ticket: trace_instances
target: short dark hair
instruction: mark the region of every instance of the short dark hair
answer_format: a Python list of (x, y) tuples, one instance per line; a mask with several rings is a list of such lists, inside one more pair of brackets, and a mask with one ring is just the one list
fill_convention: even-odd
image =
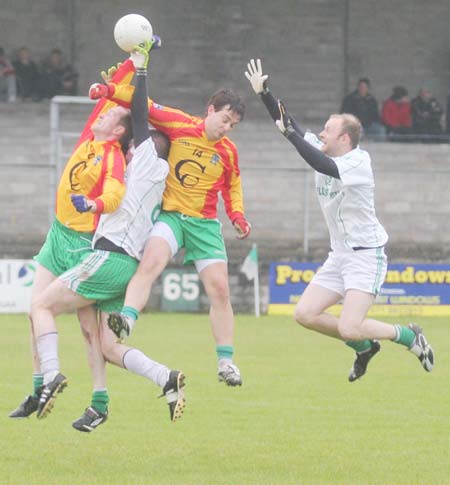
[(229, 89), (222, 88), (215, 92), (211, 97), (208, 102), (208, 106), (212, 105), (214, 107), (215, 111), (219, 111), (226, 106), (229, 105), (231, 111), (232, 111), (239, 115), (242, 121), (244, 117), (245, 111), (245, 104), (241, 95), (238, 94)]
[(363, 77), (359, 79), (358, 84), (363, 83), (364, 83), (368, 86), (370, 87), (371, 83), (370, 84), (370, 79), (366, 77)]
[(157, 153), (159, 158), (166, 160), (168, 159), (169, 152), (171, 144), (169, 137), (161, 131), (154, 129), (150, 130), (150, 135), (152, 138)]
[(119, 142), (121, 146), (123, 153), (126, 154), (128, 150), (130, 142), (133, 136), (132, 123), (131, 113), (128, 113), (121, 117), (118, 123), (125, 128), (124, 132), (120, 138), (119, 137)]
[(393, 88), (393, 92), (391, 98), (394, 100), (398, 100), (406, 96), (408, 96), (408, 91), (405, 87), (401, 86), (396, 86)]

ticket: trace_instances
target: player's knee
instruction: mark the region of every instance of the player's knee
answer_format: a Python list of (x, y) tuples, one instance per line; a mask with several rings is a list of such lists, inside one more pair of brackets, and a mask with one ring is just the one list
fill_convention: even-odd
[(228, 282), (226, 278), (216, 278), (212, 280), (208, 284), (209, 289), (208, 293), (210, 297), (218, 298), (223, 301), (230, 299), (230, 292)]
[(39, 298), (37, 298), (31, 302), (29, 314), (29, 318), (31, 322), (32, 321), (34, 316), (39, 312), (43, 310), (47, 310), (47, 308), (45, 304), (45, 301)]
[(141, 260), (141, 261), (136, 272), (136, 274), (145, 279), (153, 282), (161, 273), (165, 267), (166, 263), (163, 261), (154, 257), (149, 257)]
[(362, 332), (360, 326), (357, 322), (339, 322), (337, 330), (339, 334), (344, 341), (353, 340), (360, 340), (362, 336)]
[(310, 329), (314, 327), (315, 318), (316, 314), (306, 307), (298, 306), (294, 312), (294, 318), (297, 323), (302, 326), (306, 328)]

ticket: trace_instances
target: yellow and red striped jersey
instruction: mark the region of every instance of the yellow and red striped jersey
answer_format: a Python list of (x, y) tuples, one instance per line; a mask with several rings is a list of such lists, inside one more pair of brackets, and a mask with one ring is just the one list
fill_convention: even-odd
[[(166, 182), (166, 187), (163, 197), (163, 209), (169, 211), (177, 211), (187, 215), (203, 218), (217, 218), (218, 193), (221, 192), (227, 214), (232, 221), (244, 212), (241, 180), (236, 147), (230, 139), (225, 137), (217, 141), (209, 141), (206, 136), (204, 120), (198, 117), (194, 117), (179, 110), (161, 106), (149, 99), (149, 121), (154, 127), (168, 135), (171, 141), (171, 146), (168, 160), (170, 169)], [(114, 92), (110, 99), (117, 103), (129, 108), (134, 87), (129, 85), (112, 83), (111, 87)]]
[[(91, 139), (79, 144), (66, 165), (60, 180), (57, 192), (56, 209), (56, 216), (59, 222), (73, 230), (81, 232), (94, 232), (97, 226), (99, 218), (102, 212), (114, 212), (119, 206), (125, 191), (124, 177), (125, 165), (125, 160), (119, 143), (108, 141), (95, 141)], [(76, 210), (71, 201), (70, 194), (81, 194), (97, 203), (97, 213), (88, 212), (80, 213)]]
[[(111, 101), (103, 98), (96, 105), (87, 121), (74, 150), (64, 170), (59, 182), (56, 198), (56, 218), (63, 224), (71, 229), (81, 232), (94, 232), (98, 224), (99, 218), (102, 212), (114, 212), (118, 207), (125, 192), (124, 176), (125, 166), (125, 159), (119, 143), (108, 141), (95, 141), (91, 128), (96, 121), (98, 117), (116, 105)], [(74, 207), (70, 199), (70, 194), (81, 194), (97, 203), (97, 213), (79, 213)], [(129, 82), (134, 74), (129, 68), (129, 64), (118, 69), (113, 78), (113, 82)]]

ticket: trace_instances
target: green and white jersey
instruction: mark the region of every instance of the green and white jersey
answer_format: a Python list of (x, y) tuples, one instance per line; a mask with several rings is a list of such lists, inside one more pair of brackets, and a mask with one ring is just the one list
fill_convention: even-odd
[(104, 237), (123, 249), (131, 256), (139, 260), (141, 259), (145, 244), (152, 228), (159, 214), (161, 207), (162, 195), (165, 188), (165, 181), (169, 170), (168, 164), (165, 160), (158, 158), (152, 138), (150, 137), (137, 147), (125, 173), (126, 193), (117, 211), (113, 213), (102, 215), (93, 240), (93, 248), (98, 239)]
[[(374, 204), (374, 180), (371, 165), (370, 154), (358, 147), (343, 156), (332, 158), (336, 164), (340, 175), (339, 179), (316, 172), (315, 177), (316, 190), (321, 208), (328, 227), (331, 243), (331, 248), (335, 251), (346, 251), (356, 248), (373, 248), (382, 246), (388, 241), (388, 235), (376, 216)], [(313, 133), (306, 133), (304, 139), (320, 150), (322, 143)]]

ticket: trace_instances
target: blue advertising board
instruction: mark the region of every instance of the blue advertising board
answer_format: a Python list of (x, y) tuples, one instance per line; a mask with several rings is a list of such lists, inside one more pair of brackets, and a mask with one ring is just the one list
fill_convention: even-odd
[[(369, 316), (397, 315), (413, 316), (450, 315), (450, 265), (444, 264), (390, 264), (388, 268), (387, 275), (380, 294), (369, 312)], [(306, 287), (312, 279), (320, 266), (320, 263), (271, 263), (269, 270), (269, 290), (270, 294), (268, 310), (268, 314), (292, 314), (296, 303)], [(339, 313), (339, 304), (330, 309), (332, 313)]]

